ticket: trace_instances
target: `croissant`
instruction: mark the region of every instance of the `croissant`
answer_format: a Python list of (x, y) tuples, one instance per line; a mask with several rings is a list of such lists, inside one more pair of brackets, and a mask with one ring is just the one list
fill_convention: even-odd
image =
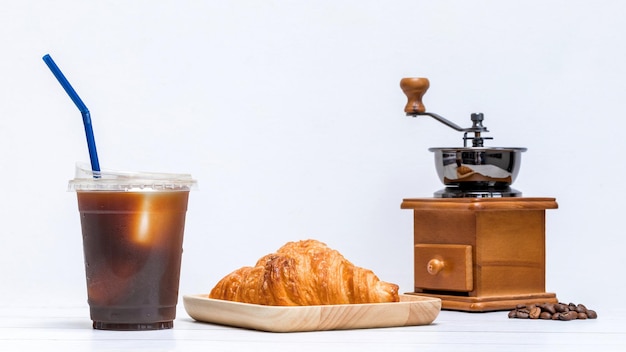
[(254, 267), (246, 266), (232, 272), (219, 281), (209, 294), (209, 298), (273, 306), (294, 306), (394, 302), (399, 301), (398, 285), (381, 281), (371, 270), (355, 266), (335, 250), (316, 240), (305, 240), (286, 244), (275, 253), (266, 255), (259, 259)]

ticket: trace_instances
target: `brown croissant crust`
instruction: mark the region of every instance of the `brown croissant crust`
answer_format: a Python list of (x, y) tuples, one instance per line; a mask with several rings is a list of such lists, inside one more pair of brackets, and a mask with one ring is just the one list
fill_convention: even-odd
[(294, 306), (393, 302), (399, 301), (397, 284), (380, 281), (371, 270), (355, 266), (335, 250), (316, 240), (305, 240), (286, 244), (275, 253), (269, 254), (259, 259), (254, 267), (242, 267), (226, 276), (211, 290), (209, 298), (227, 300), (255, 304), (279, 306)]

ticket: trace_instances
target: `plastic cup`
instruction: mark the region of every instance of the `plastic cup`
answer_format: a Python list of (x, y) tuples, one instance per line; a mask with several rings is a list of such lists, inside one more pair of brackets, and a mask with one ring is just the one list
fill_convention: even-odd
[(77, 165), (75, 178), (69, 182), (69, 191), (76, 191), (81, 223), (89, 307), (94, 329), (113, 330), (154, 330), (171, 328), (176, 315), (185, 220), (189, 191), (197, 186), (191, 175), (121, 172), (104, 170), (95, 174), (88, 166)]

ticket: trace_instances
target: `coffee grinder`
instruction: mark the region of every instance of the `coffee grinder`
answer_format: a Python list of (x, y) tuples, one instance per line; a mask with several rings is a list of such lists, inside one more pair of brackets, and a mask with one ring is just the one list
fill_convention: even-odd
[(521, 155), (527, 148), (484, 147), (484, 141), (492, 138), (484, 136), (487, 131), (482, 113), (471, 113), (472, 127), (463, 128), (435, 113), (427, 112), (422, 99), (430, 84), (427, 78), (403, 78), (400, 84), (408, 99), (405, 109), (406, 115), (415, 117), (428, 116), (463, 134), (463, 147), (429, 148), (434, 154), (436, 172), (446, 188), (435, 192), (432, 198), (407, 198), (402, 201), (401, 208), (414, 210), (414, 292), (408, 293), (440, 298), (443, 309), (476, 312), (514, 309), (517, 304), (544, 303), (557, 303), (556, 294), (545, 292), (545, 210), (558, 208), (555, 198), (523, 197), (521, 192), (511, 187), (520, 169)]

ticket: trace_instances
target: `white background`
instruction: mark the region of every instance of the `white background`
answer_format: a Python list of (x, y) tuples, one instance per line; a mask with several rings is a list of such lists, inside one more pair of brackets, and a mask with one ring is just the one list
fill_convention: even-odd
[(398, 283), (403, 291), (412, 291), (412, 213), (399, 207), (403, 198), (429, 197), (443, 186), (436, 177), (429, 146), (461, 146), (460, 134), (428, 118), (409, 118), (402, 113), (406, 100), (398, 85), (402, 77), (425, 76), (432, 82), (424, 101), (428, 109), (468, 127), (470, 112), (483, 112), (495, 146), (528, 147), (515, 188), (529, 196), (556, 197), (560, 209), (547, 211), (547, 289), (563, 299), (601, 310), (625, 291), (623, 176), (626, 58), (624, 42), (626, 4), (620, 1), (230, 1), (62, 1), (25, 0), (6, 3), (0, 13), (0, 158), (2, 186), (0, 248), (1, 298), (5, 304), (85, 304), (86, 298), (79, 219), (74, 193), (65, 191), (76, 161), (89, 161), (80, 114), (40, 58), (49, 52), (91, 110), (101, 165), (106, 168), (191, 173), (201, 186), (190, 197), (180, 294), (208, 292), (219, 278), (292, 240), (316, 238), (341, 251), (352, 263), (373, 269), (381, 279)]

